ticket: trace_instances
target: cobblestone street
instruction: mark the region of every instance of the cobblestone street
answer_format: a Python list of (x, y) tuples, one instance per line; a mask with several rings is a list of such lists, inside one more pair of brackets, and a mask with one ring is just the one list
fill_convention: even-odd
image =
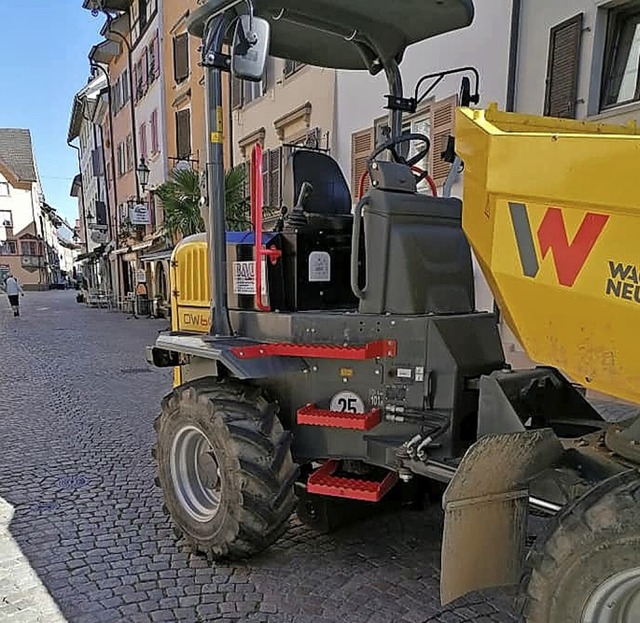
[(212, 567), (177, 543), (164, 513), (150, 454), (154, 436), (152, 424), (162, 396), (170, 389), (170, 373), (149, 368), (144, 360), (144, 348), (167, 323), (159, 320), (129, 319), (122, 313), (88, 309), (75, 303), (75, 292), (26, 293), (21, 318), (13, 318), (4, 296), (0, 301), (0, 333), (2, 337), (0, 419), (2, 430), (0, 446), (0, 558), (0, 622), (87, 623), (182, 621), (261, 621), (265, 623), (411, 623), (476, 621), (481, 623), (517, 621), (504, 598), (471, 597), (442, 610), (437, 599), (441, 512), (435, 507), (427, 511), (388, 514), (328, 536), (317, 535), (292, 520), (290, 530), (276, 546), (248, 564)]

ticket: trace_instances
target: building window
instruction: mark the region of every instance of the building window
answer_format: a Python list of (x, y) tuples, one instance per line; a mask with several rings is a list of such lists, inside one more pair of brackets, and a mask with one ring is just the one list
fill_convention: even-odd
[(0, 196), (4, 196), (6, 197), (10, 196), (10, 188), (8, 183), (6, 182), (0, 182)]
[(21, 241), (20, 245), (21, 251), (21, 255), (26, 256), (38, 256), (39, 254), (38, 243), (34, 241)]
[(244, 81), (244, 104), (247, 104), (261, 97), (264, 93), (264, 80), (259, 82)]
[(191, 154), (191, 128), (190, 109), (187, 109), (176, 112), (176, 136), (177, 156), (178, 160), (189, 159)]
[(174, 68), (174, 78), (176, 83), (181, 83), (189, 77), (189, 37), (188, 33), (185, 33), (174, 37), (173, 42)]
[(237, 77), (233, 76), (231, 86), (231, 106), (234, 110), (241, 107), (243, 104), (243, 81)]
[(10, 210), (0, 210), (0, 226), (9, 227), (13, 227), (12, 214)]
[(158, 111), (154, 110), (151, 115), (150, 123), (151, 129), (151, 150), (152, 154), (157, 154), (159, 151), (159, 146), (158, 123)]
[(0, 242), (0, 255), (4, 256), (11, 255), (17, 255), (17, 245), (16, 241), (10, 240), (6, 240), (8, 241)]
[(640, 100), (640, 2), (627, 7), (609, 11), (609, 27), (605, 55), (606, 59), (603, 86), (602, 108), (606, 108)]
[(284, 70), (283, 72), (285, 77), (291, 76), (305, 66), (305, 64), (301, 62), (293, 60), (287, 59), (286, 61), (285, 59)]
[(580, 57), (580, 51), (582, 38), (583, 14), (579, 14), (574, 17), (552, 28), (550, 34), (544, 111), (544, 115), (563, 118), (576, 118), (576, 111)]
[(148, 21), (148, 15), (147, 11), (148, 9), (147, 4), (147, 0), (138, 0), (139, 23), (140, 27), (140, 32), (142, 32), (146, 26)]

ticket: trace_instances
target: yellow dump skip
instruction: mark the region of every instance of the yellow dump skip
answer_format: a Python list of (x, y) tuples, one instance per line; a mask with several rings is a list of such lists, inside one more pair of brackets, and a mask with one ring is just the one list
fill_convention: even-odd
[(509, 325), (533, 360), (560, 368), (574, 380), (589, 387), (631, 401), (640, 402), (640, 174), (640, 129), (634, 124), (616, 126), (500, 112), (494, 105), (485, 111), (458, 109), (456, 127), (457, 152), (465, 163), (463, 227)]

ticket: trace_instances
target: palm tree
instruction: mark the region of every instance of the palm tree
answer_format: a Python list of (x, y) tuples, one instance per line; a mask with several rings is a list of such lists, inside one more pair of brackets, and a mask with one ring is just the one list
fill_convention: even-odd
[[(165, 220), (164, 226), (167, 233), (172, 237), (179, 233), (184, 237), (197, 233), (205, 231), (205, 224), (202, 216), (200, 203), (202, 195), (200, 173), (191, 169), (173, 171), (169, 180), (158, 187), (155, 192), (163, 207)], [(236, 167), (225, 174), (225, 195), (227, 230), (244, 230), (250, 228), (249, 207), (249, 202), (246, 196), (245, 187), (246, 174), (242, 167)]]
[(179, 233), (184, 237), (197, 233), (205, 231), (200, 205), (201, 194), (199, 173), (191, 169), (180, 170), (174, 169), (169, 180), (158, 187), (155, 192), (163, 207), (164, 213), (164, 225), (166, 232), (172, 237)]

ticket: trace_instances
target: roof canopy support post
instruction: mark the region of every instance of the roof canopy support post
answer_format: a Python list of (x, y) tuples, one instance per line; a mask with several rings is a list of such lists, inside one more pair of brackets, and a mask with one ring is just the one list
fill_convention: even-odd
[(207, 168), (208, 190), (208, 227), (209, 273), (212, 297), (211, 302), (211, 320), (210, 334), (221, 336), (230, 336), (231, 332), (227, 296), (227, 263), (226, 240), (225, 199), (225, 179), (223, 137), (224, 118), (222, 104), (222, 72), (221, 63), (223, 40), (232, 16), (228, 14), (210, 19), (205, 28), (203, 38), (203, 64), (205, 68), (205, 82), (208, 123), (208, 151)]
[[(391, 96), (398, 98), (403, 98), (403, 86), (401, 73), (397, 61), (394, 59), (385, 64), (385, 71), (389, 87), (389, 92)], [(389, 126), (391, 130), (391, 139), (398, 139), (402, 134), (402, 110), (392, 109), (389, 114)]]

